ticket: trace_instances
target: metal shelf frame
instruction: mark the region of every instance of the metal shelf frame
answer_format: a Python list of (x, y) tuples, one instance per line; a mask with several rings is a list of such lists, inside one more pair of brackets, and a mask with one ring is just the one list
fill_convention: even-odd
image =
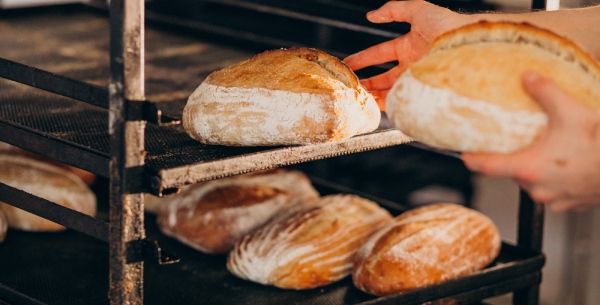
[[(79, 147), (0, 121), (0, 139), (31, 151), (40, 150), (39, 143), (52, 142), (62, 151), (72, 151), (83, 157), (76, 160), (66, 158), (56, 151), (44, 152), (46, 156), (90, 171), (109, 178), (109, 221), (104, 222), (61, 207), (45, 200), (7, 186), (0, 183), (0, 200), (9, 203), (108, 243), (109, 247), (109, 304), (143, 304), (144, 259), (150, 257), (161, 259), (159, 246), (147, 239), (144, 225), (143, 192), (159, 193), (187, 184), (250, 171), (309, 161), (363, 150), (407, 143), (413, 141), (396, 130), (384, 130), (338, 143), (313, 146), (261, 149), (257, 152), (247, 153), (213, 162), (206, 162), (147, 172), (145, 138), (148, 122), (160, 125), (176, 123), (176, 119), (163, 119), (159, 109), (146, 99), (144, 62), (145, 46), (145, 0), (110, 0), (110, 82), (107, 89), (0, 58), (0, 77), (20, 82), (50, 92), (108, 109), (108, 132), (110, 140), (110, 152), (100, 153)], [(508, 279), (503, 292), (497, 286), (473, 287), (472, 291), (460, 291), (458, 298), (474, 301), (503, 293), (514, 292), (514, 304), (534, 305), (538, 303), (541, 272), (534, 270), (529, 274), (515, 279)], [(522, 193), (520, 198), (518, 248), (541, 253), (544, 211), (542, 206), (533, 203), (526, 193)], [(369, 301), (363, 304), (392, 304), (398, 301), (398, 295)], [(432, 292), (435, 287), (415, 294), (413, 304), (422, 303), (422, 293)], [(456, 299), (456, 295), (446, 299)]]

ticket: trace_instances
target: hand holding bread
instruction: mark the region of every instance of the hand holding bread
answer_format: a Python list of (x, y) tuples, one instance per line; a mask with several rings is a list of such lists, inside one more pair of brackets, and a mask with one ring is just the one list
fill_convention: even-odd
[(393, 124), (403, 132), (419, 141), (432, 146), (456, 151), (481, 152), (514, 152), (531, 144), (547, 125), (547, 114), (523, 89), (521, 77), (526, 71), (534, 71), (539, 74), (553, 79), (560, 88), (590, 110), (600, 114), (600, 65), (589, 55), (572, 42), (552, 32), (525, 23), (495, 22), (481, 22), (462, 27), (441, 35), (433, 42), (427, 55), (407, 67), (396, 81), (387, 98), (387, 114)]

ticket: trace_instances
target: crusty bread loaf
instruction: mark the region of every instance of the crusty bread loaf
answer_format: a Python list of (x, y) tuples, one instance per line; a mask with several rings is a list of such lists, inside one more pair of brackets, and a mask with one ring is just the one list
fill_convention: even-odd
[(6, 218), (1, 208), (0, 209), (0, 242), (3, 242), (7, 233), (8, 225)]
[(92, 173), (58, 161), (52, 159), (38, 154), (27, 151), (10, 144), (4, 142), (0, 142), (0, 153), (4, 154), (8, 154), (27, 157), (48, 163), (68, 169), (82, 179), (86, 184), (91, 185), (96, 179), (96, 175)]
[(316, 199), (319, 195), (312, 185), (308, 177), (301, 172), (284, 169), (276, 169), (247, 174), (200, 183), (189, 187), (176, 196), (169, 202), (165, 202), (165, 208), (159, 209), (159, 214), (157, 222), (161, 231), (167, 235), (175, 238), (187, 245), (205, 253), (225, 253), (231, 250), (235, 242), (242, 236), (262, 225), (281, 210), (290, 208), (299, 202)]
[(349, 275), (351, 270), (355, 252), (374, 231), (388, 223), (392, 217), (388, 212), (373, 202), (357, 196), (340, 194), (326, 196), (300, 207), (270, 222), (263, 227), (246, 235), (237, 242), (228, 259), (227, 268), (238, 277), (263, 284), (289, 289), (308, 289), (327, 285)]
[(246, 60), (210, 74), (191, 95), (183, 111), (183, 126), (189, 135), (202, 143), (237, 146), (259, 146), (309, 144), (335, 141), (375, 130), (379, 125), (381, 114), (375, 100), (360, 84), (354, 72), (339, 59), (319, 50), (304, 48), (293, 48), (267, 51)]
[[(80, 178), (70, 171), (58, 166), (27, 157), (12, 155), (0, 154), (0, 182), (12, 187), (19, 189), (36, 196), (88, 215), (95, 216), (96, 212), (96, 196)], [(0, 208), (4, 211), (9, 227), (29, 231), (57, 231), (65, 229), (63, 226), (0, 201)]]
[(416, 288), (455, 278), (482, 269), (493, 261), (499, 253), (501, 245), (500, 235), (495, 225), (489, 218), (477, 211), (455, 204), (440, 203), (412, 209), (398, 216), (386, 227), (375, 233), (371, 237), (357, 253), (352, 272), (353, 281), (356, 287), (365, 292), (375, 295), (386, 295)]
[(521, 77), (525, 71), (532, 71), (552, 79), (565, 91), (584, 105), (596, 111), (600, 110), (600, 65), (589, 55), (572, 42), (551, 32), (523, 23), (495, 22), (481, 22), (463, 27), (441, 35), (434, 41), (428, 54), (421, 59), (407, 66), (392, 88), (386, 100), (387, 114), (392, 124), (408, 135), (423, 143), (440, 148), (458, 151), (485, 152), (513, 152), (530, 144), (547, 125), (547, 117), (541, 108), (522, 88)]

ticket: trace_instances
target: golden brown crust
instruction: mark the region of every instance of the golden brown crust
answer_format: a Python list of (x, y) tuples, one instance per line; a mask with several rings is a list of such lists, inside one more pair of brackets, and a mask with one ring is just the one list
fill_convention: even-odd
[[(0, 181), (8, 185), (55, 203), (91, 216), (96, 215), (96, 196), (81, 179), (70, 171), (61, 167), (32, 158), (7, 154), (0, 154)], [(4, 211), (9, 227), (30, 231), (63, 231), (65, 227), (0, 201), (0, 206)]]
[(7, 232), (8, 224), (5, 216), (1, 208), (0, 209), (0, 242), (3, 242), (5, 238)]
[(239, 238), (248, 232), (262, 225), (281, 210), (293, 206), (296, 202), (317, 198), (318, 194), (313, 188), (309, 179), (301, 172), (282, 169), (277, 169), (257, 172), (210, 181), (188, 187), (168, 201), (162, 203), (165, 207), (157, 209), (158, 214), (157, 222), (161, 230), (167, 235), (171, 236), (196, 249), (206, 253), (227, 253)]
[(271, 221), (263, 227), (246, 235), (238, 241), (229, 256), (227, 267), (236, 276), (260, 283), (287, 289), (311, 289), (332, 283), (350, 274), (354, 254), (372, 232), (382, 227), (391, 220), (391, 215), (375, 203), (353, 195), (338, 194), (324, 197), (297, 207), (292, 211)]
[[(291, 48), (289, 49), (280, 49), (267, 51), (256, 55), (250, 59), (230, 66), (213, 73), (206, 79), (206, 83), (226, 87), (259, 88), (274, 90), (282, 90), (299, 93), (325, 93), (330, 92), (339, 88), (322, 80), (334, 78), (338, 80), (348, 87), (354, 89), (358, 88), (358, 79), (351, 69), (338, 59), (320, 50), (309, 48)], [(320, 79), (313, 76), (320, 76)]]
[(368, 293), (376, 295), (386, 295), (425, 286), (465, 275), (481, 269), (491, 263), (499, 253), (501, 241), (497, 228), (487, 217), (473, 210), (453, 204), (434, 204), (409, 211), (395, 218), (390, 225), (374, 234), (357, 254), (353, 269), (353, 280), (356, 287)]

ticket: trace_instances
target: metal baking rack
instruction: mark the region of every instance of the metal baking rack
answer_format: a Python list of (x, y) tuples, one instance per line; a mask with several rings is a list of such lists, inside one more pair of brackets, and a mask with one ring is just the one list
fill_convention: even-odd
[[(461, 304), (475, 303), (493, 296), (513, 292), (515, 304), (536, 304), (544, 257), (541, 253), (543, 209), (523, 194), (520, 204), (518, 245), (504, 244), (500, 257), (486, 269), (462, 278), (400, 294), (379, 298), (367, 295), (354, 288), (348, 279), (322, 289), (307, 291), (285, 291), (241, 281), (226, 273), (222, 257), (199, 254), (161, 235), (153, 222), (153, 216), (143, 214), (143, 193), (160, 195), (175, 191), (183, 185), (263, 169), (283, 166), (412, 142), (397, 130), (383, 126), (375, 132), (334, 143), (287, 147), (243, 147), (237, 148), (203, 145), (190, 139), (178, 123), (178, 113), (190, 87), (180, 83), (151, 82), (158, 87), (182, 86), (183, 90), (170, 94), (146, 85), (153, 75), (145, 73), (147, 64), (154, 59), (151, 71), (163, 71), (173, 58), (161, 63), (159, 53), (148, 52), (145, 39), (158, 43), (168, 41), (185, 45), (177, 51), (200, 50), (200, 57), (205, 50), (194, 38), (177, 36), (169, 31), (146, 29), (145, 1), (111, 0), (109, 21), (103, 14), (95, 15), (82, 5), (46, 13), (35, 11), (25, 18), (32, 22), (32, 36), (13, 37), (26, 47), (27, 41), (35, 41), (35, 33), (56, 35), (62, 58), (47, 58), (42, 45), (33, 48), (39, 61), (0, 59), (0, 90), (0, 140), (16, 146), (94, 173), (107, 178), (109, 191), (105, 198), (109, 208), (96, 218), (87, 216), (0, 183), (0, 200), (24, 209), (73, 229), (50, 237), (43, 234), (10, 231), (16, 236), (1, 244), (0, 257), (5, 258), (0, 274), (0, 303), (31, 304), (154, 304), (199, 302), (209, 304), (243, 303), (280, 304), (293, 300), (301, 304), (413, 304), (454, 301)], [(96, 38), (72, 49), (61, 43), (60, 35), (68, 35), (71, 39), (89, 39), (89, 27), (109, 30), (106, 43)], [(107, 58), (87, 58), (83, 70), (69, 68), (57, 74), (62, 63), (73, 65), (74, 58), (95, 56), (98, 47), (111, 55)], [(264, 8), (266, 1), (205, 1), (208, 3), (248, 9)], [(217, 68), (213, 62), (184, 62), (178, 66), (207, 67), (200, 71), (186, 71), (202, 76)], [(43, 27), (44, 18), (66, 23), (61, 29)], [(350, 191), (322, 182), (318, 184), (322, 192)], [(251, 54), (241, 51), (225, 55), (217, 49), (218, 54), (234, 60)], [(277, 7), (269, 12), (294, 19), (287, 9)], [(325, 21), (321, 26), (341, 26), (322, 16), (309, 22)], [(179, 18), (157, 18), (151, 18), (162, 25)], [(5, 14), (3, 20), (8, 23), (20, 18)], [(15, 58), (20, 59), (26, 51), (16, 48)], [(99, 75), (110, 74), (110, 81), (104, 84)], [(50, 62), (58, 64), (49, 69), (37, 68)], [(181, 260), (173, 256), (162, 249), (177, 253)], [(47, 48), (52, 47), (52, 40), (46, 40)], [(361, 26), (350, 30), (366, 31)], [(84, 52), (77, 47), (92, 48)], [(384, 205), (385, 200), (374, 199)]]

